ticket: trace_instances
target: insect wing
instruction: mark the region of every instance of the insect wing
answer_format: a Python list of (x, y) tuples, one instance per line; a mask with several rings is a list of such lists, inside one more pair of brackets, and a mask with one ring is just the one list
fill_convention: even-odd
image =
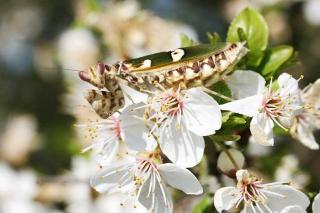
[(209, 44), (205, 44), (183, 48), (179, 48), (173, 51), (165, 52), (161, 52), (145, 56), (138, 58), (125, 61), (124, 62), (130, 72), (136, 73), (158, 71), (163, 69), (165, 70), (171, 67), (179, 66), (181, 64), (185, 64), (185, 63), (203, 59), (209, 56), (221, 51), (226, 47), (227, 43), (218, 43), (214, 45)]

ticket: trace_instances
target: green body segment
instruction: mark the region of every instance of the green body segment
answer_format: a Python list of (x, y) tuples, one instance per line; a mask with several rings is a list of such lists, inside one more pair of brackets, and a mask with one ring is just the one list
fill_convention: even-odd
[[(130, 67), (130, 72), (151, 72), (156, 69), (160, 69), (169, 66), (169, 67), (182, 65), (188, 62), (193, 61), (197, 61), (208, 57), (218, 52), (220, 52), (226, 47), (226, 43), (217, 43), (216, 45), (206, 44), (182, 48), (178, 48), (184, 51), (184, 53), (180, 60), (174, 62), (171, 54), (175, 51), (161, 52), (129, 60), (122, 62), (126, 65)], [(151, 60), (151, 67), (141, 67), (146, 60)]]

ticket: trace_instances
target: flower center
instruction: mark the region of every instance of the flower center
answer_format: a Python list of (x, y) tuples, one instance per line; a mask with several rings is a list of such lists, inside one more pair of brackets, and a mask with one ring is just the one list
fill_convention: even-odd
[(262, 181), (258, 179), (255, 177), (250, 177), (246, 179), (239, 182), (238, 183), (237, 187), (240, 189), (241, 195), (241, 199), (239, 200), (245, 200), (246, 202), (250, 201), (255, 202), (265, 202), (266, 198), (264, 197), (260, 191), (260, 189), (262, 189), (263, 188)]
[(120, 120), (117, 118), (113, 116), (112, 115), (109, 119), (113, 122), (113, 126), (114, 125), (112, 129), (117, 137), (118, 137), (119, 141), (121, 138), (121, 133)]
[(283, 115), (283, 112), (285, 108), (285, 103), (281, 98), (281, 97), (272, 93), (263, 98), (261, 110), (265, 112), (267, 116), (275, 118)]
[(173, 92), (169, 94), (168, 94), (161, 98), (161, 106), (160, 111), (165, 113), (169, 115), (170, 116), (175, 116), (179, 114), (180, 115), (182, 114), (184, 106), (184, 103), (181, 96), (178, 92)]

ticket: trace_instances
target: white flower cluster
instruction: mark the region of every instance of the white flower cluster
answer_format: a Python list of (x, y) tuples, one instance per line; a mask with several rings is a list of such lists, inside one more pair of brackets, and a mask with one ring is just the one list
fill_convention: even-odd
[[(297, 80), (287, 73), (281, 74), (278, 79), (267, 86), (264, 78), (254, 71), (235, 71), (232, 75), (226, 76), (225, 81), (232, 93), (233, 101), (220, 105), (210, 96), (198, 88), (170, 90), (156, 92), (149, 96), (137, 92), (125, 86), (121, 88), (131, 97), (127, 99), (126, 107), (120, 112), (116, 113), (107, 119), (103, 119), (79, 126), (87, 129), (93, 144), (84, 150), (92, 149), (96, 155), (100, 169), (91, 180), (91, 184), (97, 191), (109, 194), (116, 192), (122, 192), (126, 197), (122, 204), (134, 199), (134, 205), (140, 205), (157, 213), (173, 213), (173, 201), (167, 184), (188, 194), (198, 195), (203, 193), (202, 186), (194, 175), (187, 169), (196, 166), (202, 159), (205, 147), (204, 136), (211, 136), (222, 127), (222, 115), (221, 110), (225, 110), (251, 117), (250, 129), (255, 143), (271, 147), (274, 143), (273, 128), (275, 124), (286, 130), (291, 129), (294, 137), (300, 139), (303, 143), (311, 148), (318, 148), (311, 131), (317, 128), (320, 121), (318, 104), (319, 100), (314, 90), (318, 90), (319, 82), (300, 92)], [(272, 183), (266, 184), (260, 179), (253, 176), (247, 171), (242, 169), (244, 159), (242, 158), (236, 172), (237, 186), (221, 188), (216, 192), (214, 200), (215, 206), (218, 211), (229, 210), (233, 208), (239, 208), (247, 212), (290, 212), (292, 207), (305, 211), (310, 201), (303, 193), (284, 183)]]

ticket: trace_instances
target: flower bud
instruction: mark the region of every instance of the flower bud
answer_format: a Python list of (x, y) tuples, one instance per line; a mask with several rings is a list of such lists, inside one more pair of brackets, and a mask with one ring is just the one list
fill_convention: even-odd
[(230, 177), (235, 178), (235, 175), (236, 171), (244, 167), (245, 159), (243, 155), (240, 151), (230, 148), (227, 152), (225, 151), (221, 152), (218, 158), (217, 163), (218, 169), (225, 174)]

